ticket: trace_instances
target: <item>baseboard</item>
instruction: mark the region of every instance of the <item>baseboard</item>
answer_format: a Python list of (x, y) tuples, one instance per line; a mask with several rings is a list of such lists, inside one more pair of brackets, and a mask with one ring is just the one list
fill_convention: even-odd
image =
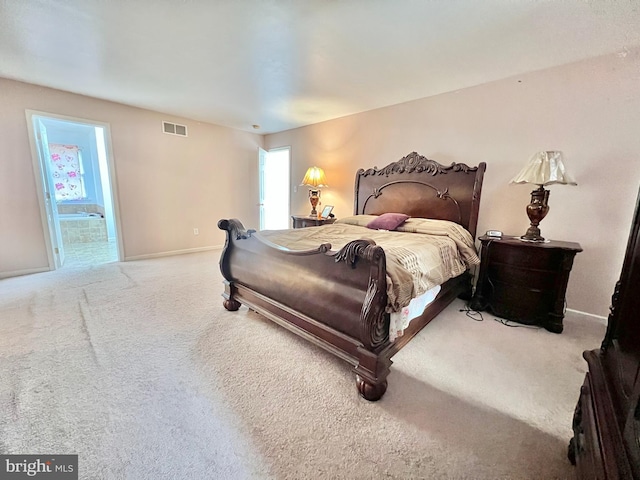
[(201, 252), (206, 251), (214, 250), (223, 248), (223, 245), (217, 245), (215, 246), (199, 247), (195, 248), (162, 252), (157, 253), (147, 254), (132, 256), (125, 256), (124, 261), (130, 261), (148, 259), (164, 257), (178, 255)]
[(0, 279), (20, 276), (33, 274), (38, 273), (48, 272), (50, 271), (49, 267), (42, 267), (38, 268), (28, 269), (14, 271), (4, 272), (0, 272)]
[(606, 324), (608, 319), (604, 316), (594, 314), (573, 309), (567, 308), (566, 311), (567, 311), (581, 315), (588, 316), (598, 320), (603, 323)]

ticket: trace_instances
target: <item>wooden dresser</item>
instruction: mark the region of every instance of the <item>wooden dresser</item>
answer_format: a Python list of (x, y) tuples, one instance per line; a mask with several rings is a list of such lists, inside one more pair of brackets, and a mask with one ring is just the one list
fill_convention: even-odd
[(575, 255), (583, 250), (578, 243), (570, 242), (550, 241), (546, 243), (525, 242), (516, 237), (495, 237), (481, 236), (481, 264), (475, 292), (471, 304), (474, 310), (487, 310), (500, 317), (522, 323), (539, 325), (555, 333), (562, 333), (563, 324), (566, 288)]
[(600, 349), (585, 351), (583, 355), (588, 365), (588, 371), (581, 389), (573, 421), (573, 437), (570, 442), (568, 454), (570, 461), (576, 465), (578, 479), (640, 479), (640, 200), (639, 196), (620, 278), (614, 290), (606, 334)]

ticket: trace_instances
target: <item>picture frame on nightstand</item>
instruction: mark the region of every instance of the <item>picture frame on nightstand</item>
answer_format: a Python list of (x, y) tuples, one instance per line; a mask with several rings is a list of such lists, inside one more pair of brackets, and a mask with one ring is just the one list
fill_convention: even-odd
[(330, 205), (326, 205), (323, 209), (321, 213), (321, 218), (324, 219), (329, 218), (330, 215), (334, 207), (335, 206)]

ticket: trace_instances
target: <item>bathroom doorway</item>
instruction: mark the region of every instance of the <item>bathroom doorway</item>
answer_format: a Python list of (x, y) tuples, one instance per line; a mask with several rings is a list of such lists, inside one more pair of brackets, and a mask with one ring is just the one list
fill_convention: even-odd
[(34, 167), (41, 205), (50, 269), (83, 267), (121, 260), (120, 239), (115, 198), (113, 194), (113, 164), (110, 157), (111, 147), (108, 124), (30, 111), (26, 111), (34, 156)]

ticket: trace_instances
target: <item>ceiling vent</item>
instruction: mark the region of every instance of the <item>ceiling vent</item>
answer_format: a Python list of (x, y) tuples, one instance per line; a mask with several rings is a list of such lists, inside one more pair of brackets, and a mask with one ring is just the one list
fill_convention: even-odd
[(164, 121), (162, 123), (163, 133), (187, 137), (187, 127), (184, 125), (176, 124)]

